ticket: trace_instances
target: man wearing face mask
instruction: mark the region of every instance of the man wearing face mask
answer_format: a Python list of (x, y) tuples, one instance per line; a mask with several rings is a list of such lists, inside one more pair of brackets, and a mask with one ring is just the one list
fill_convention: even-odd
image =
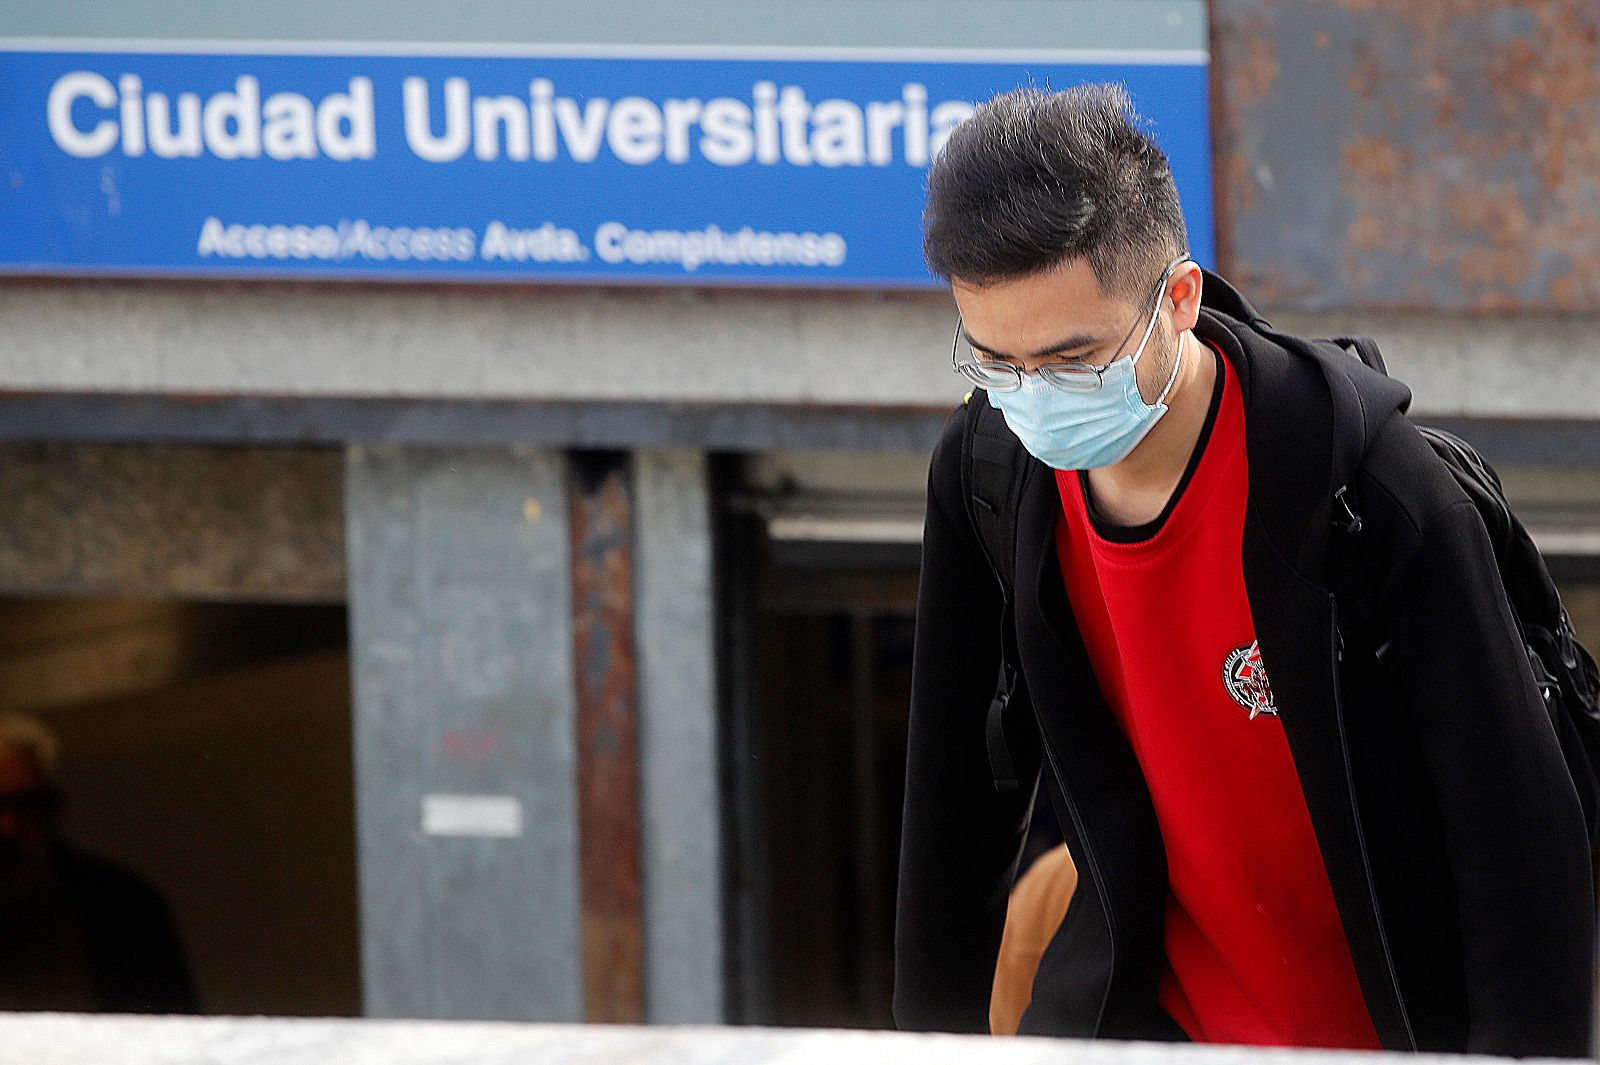
[[(1052, 796), (1081, 882), (1037, 972), (1022, 1034), (1558, 1056), (1587, 1055), (1592, 998), (1593, 890), (1583, 813), (1509, 613), (1483, 520), (1408, 421), (1406, 387), (1349, 359), (1350, 409), (1401, 436), (1351, 480), (1384, 563), (1375, 625), (1388, 635), (1379, 655), (1343, 654), (1329, 570), (1336, 506), (1329, 470), (1347, 432), (1326, 365), (1274, 341), (1244, 297), (1188, 258), (1184, 222), (1166, 158), (1141, 129), (1122, 90), (1088, 85), (1059, 94), (1024, 90), (995, 98), (955, 131), (930, 172), (924, 250), (959, 305), (953, 363), (978, 389), (952, 418), (931, 462), (918, 611), (897, 922), (896, 1022), (905, 1029), (983, 1032), (1007, 897), (1036, 788)], [(1010, 580), (998, 582), (979, 534), (963, 462), (997, 461), (997, 452), (963, 448), (963, 431), (991, 403), (1020, 443)], [(1042, 748), (1014, 793), (996, 789), (984, 725), (1002, 659), (1017, 668), (1013, 701), (1031, 704)]]

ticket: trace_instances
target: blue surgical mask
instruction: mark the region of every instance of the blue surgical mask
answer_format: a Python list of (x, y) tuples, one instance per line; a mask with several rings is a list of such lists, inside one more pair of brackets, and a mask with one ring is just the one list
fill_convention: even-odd
[(1180, 333), (1170, 378), (1154, 403), (1145, 403), (1137, 385), (1136, 367), (1152, 334), (1148, 329), (1137, 350), (1130, 356), (1113, 361), (1101, 374), (1099, 388), (1089, 392), (1068, 392), (1047, 383), (1037, 374), (1025, 374), (1020, 388), (1014, 391), (989, 391), (990, 402), (1001, 410), (1009, 427), (1031, 454), (1052, 468), (1064, 470), (1087, 470), (1113, 465), (1131, 453), (1169, 408), (1164, 403), (1176, 379), (1184, 346)]

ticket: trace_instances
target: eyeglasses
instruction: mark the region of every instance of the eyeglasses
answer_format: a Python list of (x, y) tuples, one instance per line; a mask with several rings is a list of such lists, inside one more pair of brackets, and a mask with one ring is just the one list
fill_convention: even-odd
[[(1154, 301), (1139, 345), (1131, 357), (1136, 364), (1151, 336), (1160, 308), (1160, 297), (1173, 271), (1189, 257), (1185, 254), (1175, 259), (1166, 266), (1150, 296), (1140, 304), (1140, 313), (1118, 345), (1114, 356), (1103, 365), (1081, 363), (1057, 363), (1040, 366), (1036, 372), (1045, 383), (1063, 391), (1081, 393), (1094, 392), (1101, 387), (1103, 374), (1121, 357), (1121, 352), (1136, 329), (1150, 301)], [(951, 355), (952, 369), (986, 390), (1004, 392), (1016, 391), (1022, 387), (1025, 370), (1013, 363), (980, 357), (965, 337), (959, 314)], [(966, 358), (961, 357), (962, 347), (966, 347)]]

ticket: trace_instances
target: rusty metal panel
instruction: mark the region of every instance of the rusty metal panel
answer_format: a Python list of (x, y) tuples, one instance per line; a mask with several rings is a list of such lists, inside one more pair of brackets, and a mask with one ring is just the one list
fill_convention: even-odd
[(1579, 0), (1212, 0), (1212, 57), (1220, 266), (1259, 302), (1273, 308), (1400, 308), (1474, 312), (1600, 310), (1600, 3)]
[(92, 595), (319, 602), (341, 602), (345, 595), (342, 479), (339, 455), (328, 450), (56, 443), (0, 443), (0, 593), (36, 595)]
[(573, 626), (577, 716), (582, 915), (584, 942), (585, 1016), (592, 1023), (642, 1023), (645, 1019), (639, 810), (637, 654), (634, 633), (634, 537), (630, 463), (625, 452), (592, 452), (573, 455), (570, 492)]

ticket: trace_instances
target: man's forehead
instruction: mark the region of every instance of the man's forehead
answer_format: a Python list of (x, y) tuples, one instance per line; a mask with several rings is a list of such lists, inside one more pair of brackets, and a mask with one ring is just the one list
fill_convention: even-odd
[(970, 304), (987, 309), (1044, 313), (1092, 314), (1098, 311), (1117, 308), (1123, 302), (1105, 291), (1094, 271), (1084, 259), (1073, 259), (1041, 272), (977, 284), (955, 279), (951, 281), (952, 294), (963, 308)]
[(1104, 294), (1092, 272), (1085, 267), (1081, 272), (1062, 269), (977, 287), (952, 281), (952, 292), (961, 313), (965, 332), (976, 345), (992, 351), (1010, 353), (1030, 351), (1060, 344), (1064, 339), (1101, 340), (1121, 326), (1129, 311), (1124, 302)]

